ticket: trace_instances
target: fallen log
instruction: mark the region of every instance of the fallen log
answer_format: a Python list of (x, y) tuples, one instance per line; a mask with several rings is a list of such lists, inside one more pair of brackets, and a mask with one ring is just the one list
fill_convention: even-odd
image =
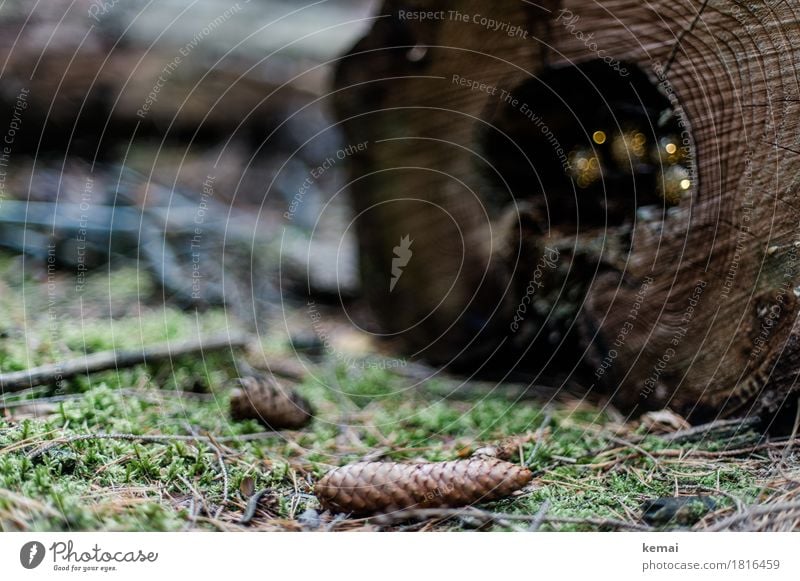
[(753, 415), (793, 420), (800, 358), (797, 177), (800, 173), (798, 71), (800, 47), (789, 40), (800, 31), (798, 13), (788, 4), (731, 1), (618, 0), (500, 1), (494, 3), (386, 0), (371, 31), (341, 61), (336, 79), (336, 109), (351, 143), (367, 145), (351, 159), (352, 187), (365, 287), (378, 323), (374, 330), (394, 337), (409, 354), (453, 368), (477, 371), (527, 368), (546, 374), (581, 377), (584, 385), (606, 390), (618, 406), (633, 414), (669, 406), (692, 421)]

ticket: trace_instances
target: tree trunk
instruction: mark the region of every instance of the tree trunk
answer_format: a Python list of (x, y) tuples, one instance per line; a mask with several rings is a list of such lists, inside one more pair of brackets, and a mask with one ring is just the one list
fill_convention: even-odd
[(394, 338), (411, 354), (467, 370), (513, 369), (580, 377), (586, 385), (608, 390), (617, 405), (632, 413), (668, 406), (696, 420), (719, 416), (774, 415), (786, 401), (796, 406), (798, 358), (797, 198), (800, 46), (798, 16), (789, 3), (721, 0), (606, 0), (459, 2), (386, 0), (371, 31), (341, 62), (337, 76), (336, 109), (352, 143), (367, 143), (351, 164), (364, 285), (380, 325), (376, 330)]

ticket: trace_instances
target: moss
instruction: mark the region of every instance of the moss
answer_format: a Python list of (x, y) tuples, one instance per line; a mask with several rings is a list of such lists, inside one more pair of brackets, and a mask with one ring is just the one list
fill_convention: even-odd
[[(251, 421), (235, 423), (228, 420), (227, 382), (235, 376), (235, 364), (229, 353), (182, 359), (170, 365), (143, 366), (76, 379), (59, 388), (47, 386), (16, 399), (59, 395), (34, 417), (22, 407), (12, 407), (0, 421), (0, 527), (4, 530), (174, 530), (234, 526), (247, 504), (239, 489), (243, 482), (271, 491), (255, 524), (278, 529), (308, 508), (319, 508), (312, 494), (313, 482), (331, 467), (379, 452), (393, 459), (440, 460), (456, 458), (483, 444), (519, 434), (545, 434), (522, 444), (520, 453), (535, 472), (534, 484), (524, 494), (497, 502), (487, 508), (513, 514), (535, 515), (546, 501), (552, 517), (634, 520), (644, 500), (674, 495), (676, 484), (684, 491), (718, 488), (729, 495), (751, 502), (760, 493), (756, 471), (735, 459), (679, 463), (673, 459), (647, 457), (674, 446), (656, 437), (646, 437), (633, 448), (619, 445), (604, 428), (609, 419), (592, 406), (550, 402), (546, 411), (539, 403), (507, 401), (496, 392), (470, 402), (442, 398), (423, 386), (409, 387), (409, 381), (389, 370), (323, 361), (313, 367), (314, 374), (297, 388), (314, 403), (318, 414), (309, 428), (301, 432), (273, 434), (250, 442), (224, 442), (224, 472), (220, 465), (219, 448), (206, 442), (87, 439), (53, 447), (34, 460), (25, 455), (55, 439), (91, 434), (175, 435), (212, 434), (219, 438), (263, 432), (260, 424)], [(134, 268), (91, 275), (81, 296), (76, 296), (67, 277), (59, 281), (64, 293), (48, 297), (45, 286), (19, 276), (16, 260), (0, 254), (0, 282), (11, 291), (0, 295), (0, 307), (6, 315), (0, 328), (0, 370), (10, 371), (99, 350), (133, 348), (168, 340), (179, 340), (237, 325), (223, 310), (195, 314), (152, 304), (142, 298), (152, 285)], [(276, 334), (264, 338), (269, 358), (293, 358), (290, 346)], [(544, 525), (544, 529), (589, 530), (597, 525), (564, 523)], [(441, 530), (465, 528), (465, 521), (447, 521), (436, 526)], [(81, 313), (80, 298), (93, 303), (92, 312)], [(705, 441), (708, 451), (724, 446), (725, 442)], [(723, 495), (715, 496), (721, 507), (732, 501)]]

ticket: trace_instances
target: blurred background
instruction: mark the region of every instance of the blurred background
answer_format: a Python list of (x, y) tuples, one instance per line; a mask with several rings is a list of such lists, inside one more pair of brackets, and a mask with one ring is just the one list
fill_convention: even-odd
[[(328, 110), (328, 85), (335, 61), (370, 25), (371, 2), (360, 0), (308, 3), (268, 0), (217, 1), (55, 0), (35, 3), (13, 0), (0, 5), (0, 140), (0, 244), (4, 264), (0, 293), (36, 293), (38, 283), (65, 304), (81, 300), (83, 317), (91, 313), (116, 316), (134, 309), (164, 303), (179, 309), (224, 308), (251, 332), (274, 313), (282, 288), (349, 297), (357, 291), (353, 240), (341, 238), (348, 211), (339, 190), (344, 182), (341, 164), (311, 174), (342, 147), (342, 137)], [(87, 280), (100, 271), (112, 275), (126, 270), (136, 281), (123, 277), (135, 291), (135, 301), (114, 284), (104, 296), (86, 302)], [(36, 308), (1, 324), (24, 329)], [(65, 305), (58, 316), (72, 312)]]

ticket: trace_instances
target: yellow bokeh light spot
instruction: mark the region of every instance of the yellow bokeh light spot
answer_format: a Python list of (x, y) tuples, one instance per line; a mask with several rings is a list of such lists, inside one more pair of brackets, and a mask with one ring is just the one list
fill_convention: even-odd
[(677, 146), (673, 143), (668, 143), (665, 147), (666, 152), (671, 155), (677, 152)]
[(593, 140), (596, 144), (601, 145), (605, 143), (607, 138), (605, 132), (598, 130), (593, 133)]
[(691, 185), (691, 181), (688, 179), (684, 179), (680, 181), (680, 186), (683, 190), (687, 190), (689, 189)]

